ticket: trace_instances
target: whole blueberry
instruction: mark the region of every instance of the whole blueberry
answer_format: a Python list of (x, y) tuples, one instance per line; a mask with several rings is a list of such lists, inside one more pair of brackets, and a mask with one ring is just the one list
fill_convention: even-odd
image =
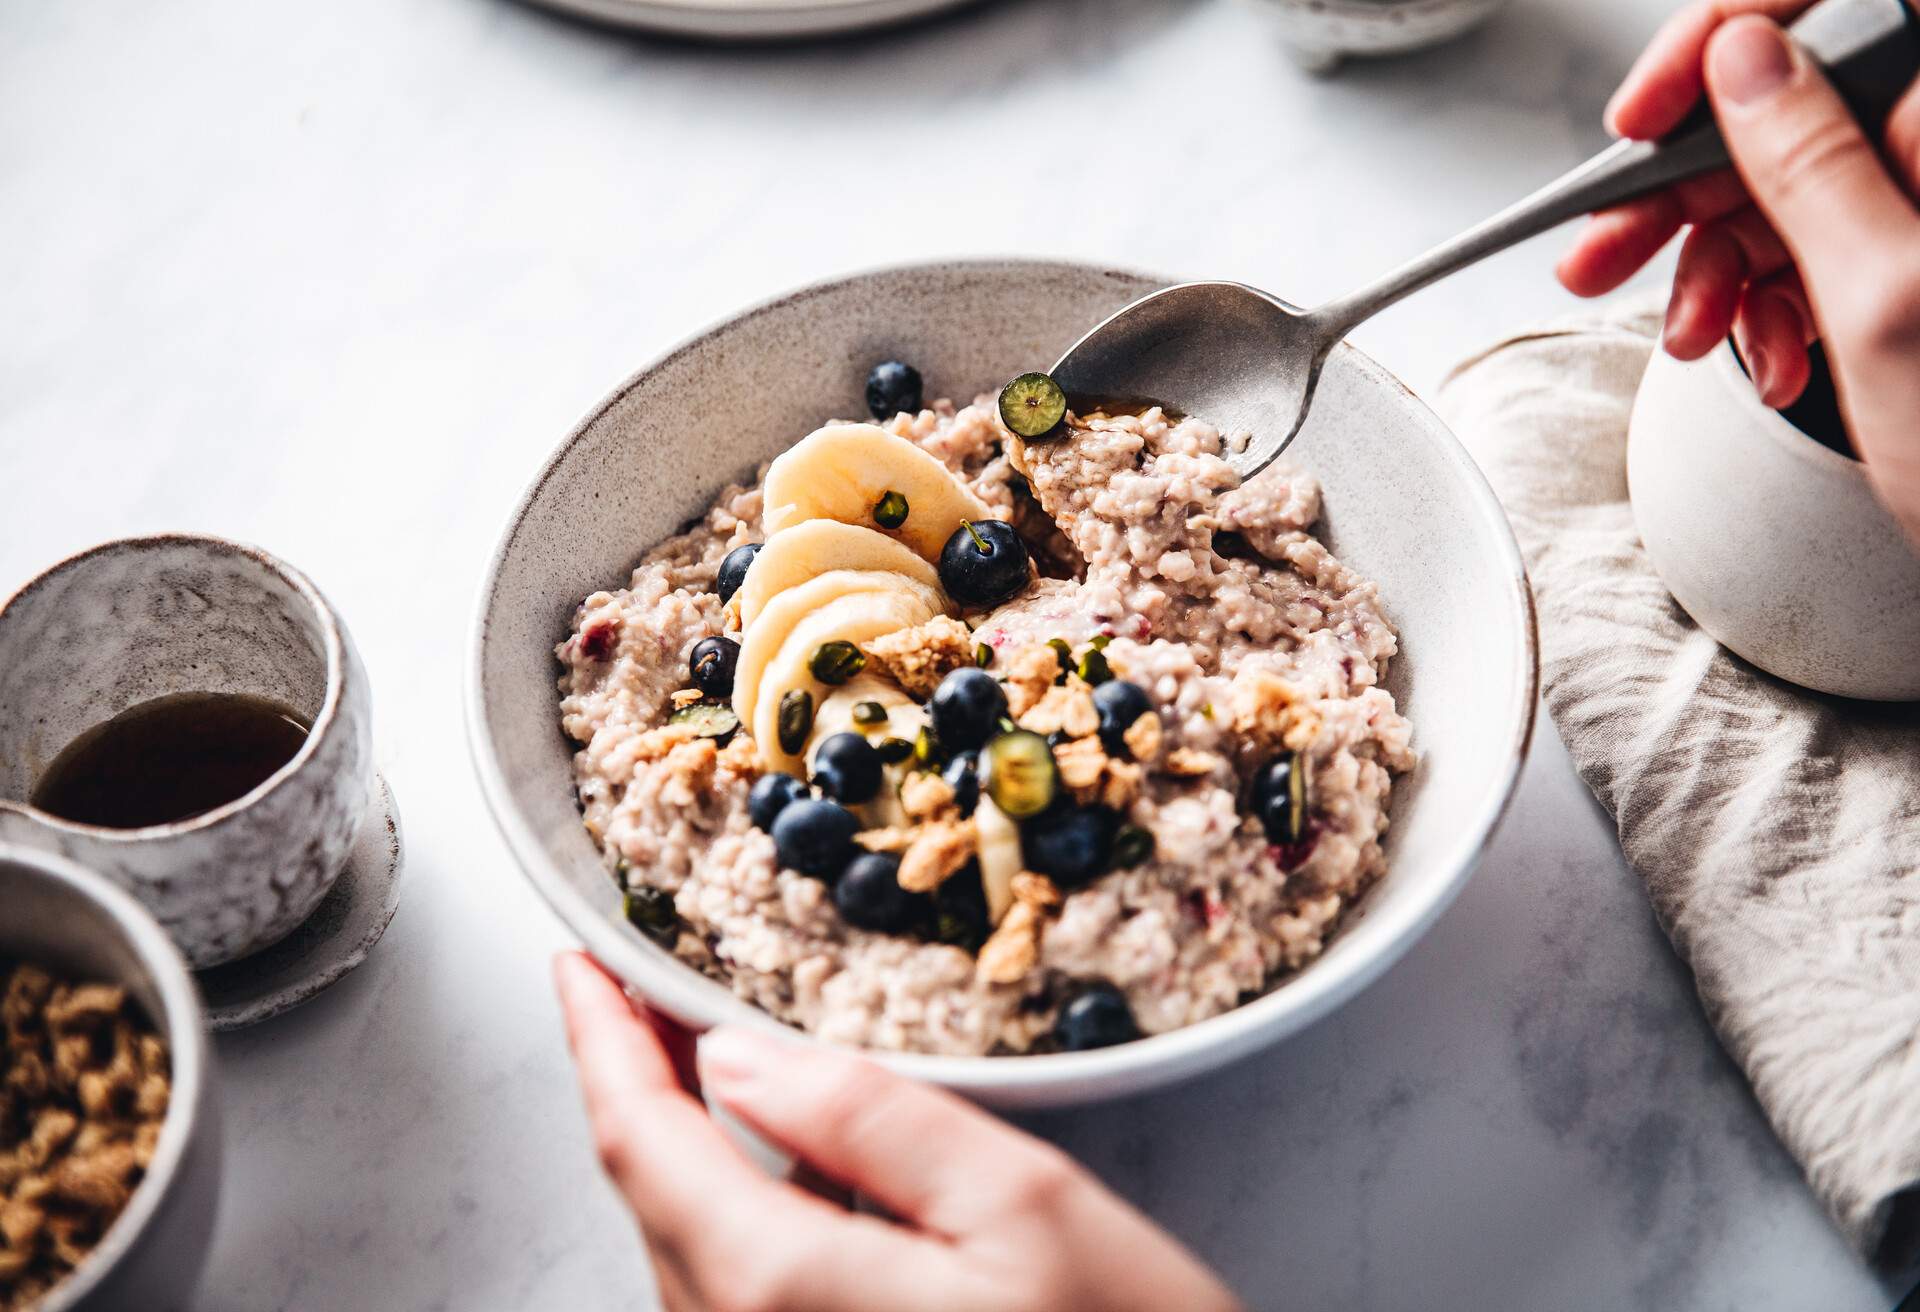
[(933, 936), (936, 941), (977, 952), (993, 929), (977, 861), (970, 861), (962, 869), (941, 882), (934, 894)]
[(883, 762), (879, 753), (863, 736), (850, 732), (832, 734), (822, 742), (816, 752), (813, 764), (813, 782), (824, 795), (847, 805), (855, 805), (871, 799), (879, 790), (882, 780)]
[(1147, 693), (1136, 684), (1116, 678), (1100, 684), (1093, 692), (1093, 699), (1099, 720), (1099, 734), (1103, 746), (1109, 755), (1125, 759), (1130, 755), (1124, 742), (1124, 735), (1127, 729), (1152, 707)]
[(757, 827), (770, 832), (780, 813), (793, 803), (807, 798), (811, 795), (806, 784), (800, 778), (781, 773), (768, 773), (757, 779), (749, 791), (748, 804), (750, 818)]
[(1119, 816), (1106, 806), (1057, 806), (1023, 823), (1021, 834), (1023, 854), (1029, 869), (1048, 876), (1063, 889), (1076, 889), (1107, 871), (1110, 865), (1114, 838), (1119, 826)]
[(972, 816), (977, 806), (980, 789), (976, 755), (971, 752), (963, 752), (955, 755), (943, 772), (943, 778), (952, 789), (962, 817)]
[(921, 409), (923, 397), (923, 382), (918, 370), (900, 361), (885, 361), (873, 367), (866, 381), (865, 398), (873, 418), (884, 420), (900, 412), (914, 413)]
[(938, 565), (939, 578), (947, 593), (964, 606), (979, 608), (997, 605), (1019, 593), (1029, 583), (1029, 551), (1011, 525), (1001, 520), (986, 519), (975, 522), (964, 521), (943, 546)]
[(962, 667), (945, 676), (930, 698), (928, 708), (935, 736), (944, 748), (958, 752), (970, 751), (981, 747), (998, 731), (1000, 718), (1007, 713), (1008, 705), (1004, 689), (993, 677), (977, 667)]
[(1260, 822), (1269, 841), (1278, 844), (1298, 843), (1303, 836), (1306, 818), (1305, 769), (1296, 752), (1287, 752), (1256, 770), (1251, 783), (1250, 796), (1253, 812)]
[(783, 865), (810, 876), (829, 881), (839, 876), (856, 854), (854, 838), (860, 826), (853, 814), (835, 802), (819, 799), (804, 799), (793, 802), (783, 809), (775, 820), (771, 831), (779, 861)]
[(903, 933), (926, 920), (932, 907), (926, 895), (907, 892), (900, 887), (897, 877), (901, 857), (888, 853), (865, 853), (853, 859), (834, 886), (833, 898), (842, 918), (855, 927), (884, 933)]
[(1140, 1038), (1140, 1032), (1124, 995), (1111, 984), (1102, 982), (1089, 985), (1062, 1008), (1056, 1021), (1055, 1033), (1062, 1050), (1081, 1051), (1112, 1046)]
[(729, 601), (741, 585), (756, 555), (761, 549), (761, 544), (751, 543), (733, 549), (722, 561), (716, 577), (716, 592), (722, 603)]
[(693, 684), (710, 697), (723, 698), (731, 695), (740, 649), (738, 643), (728, 638), (715, 636), (702, 639), (693, 646), (689, 658), (689, 672)]

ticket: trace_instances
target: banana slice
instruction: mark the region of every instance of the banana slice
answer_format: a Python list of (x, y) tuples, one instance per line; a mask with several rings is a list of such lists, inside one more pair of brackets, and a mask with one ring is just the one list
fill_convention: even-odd
[[(823, 740), (837, 733), (853, 732), (876, 744), (889, 737), (912, 741), (927, 722), (926, 710), (887, 678), (867, 671), (828, 694), (816, 709), (813, 732), (805, 753), (808, 776), (812, 774), (814, 759)], [(874, 798), (852, 808), (865, 828), (881, 828), (908, 823), (896, 789), (905, 766), (891, 764), (885, 768), (885, 781)], [(853, 708), (864, 702), (877, 703), (888, 713), (884, 723), (859, 725), (853, 718)]]
[[(750, 725), (763, 762), (769, 768), (796, 774), (802, 763), (800, 754), (784, 751), (778, 740), (779, 705), (795, 689), (810, 693), (817, 710), (830, 688), (814, 678), (809, 667), (814, 653), (823, 642), (841, 640), (857, 643), (929, 620), (937, 608), (923, 595), (918, 594), (902, 579), (892, 590), (850, 591), (808, 613), (789, 629), (776, 654), (759, 673)], [(772, 607), (747, 635), (750, 643), (757, 637), (771, 614)], [(811, 583), (782, 596), (781, 602), (804, 591)], [(736, 703), (741, 693), (736, 670)]]
[(868, 591), (905, 594), (923, 601), (930, 615), (943, 603), (938, 591), (898, 573), (870, 570), (829, 570), (777, 594), (760, 609), (753, 624), (742, 633), (732, 698), (734, 708), (743, 725), (752, 726), (762, 674), (793, 628), (810, 614), (848, 593)]
[(944, 610), (953, 614), (951, 603), (944, 598), (937, 570), (908, 547), (877, 530), (830, 519), (812, 519), (771, 535), (757, 554), (733, 600), (743, 630), (753, 624), (763, 609), (776, 597), (814, 577), (833, 570), (881, 571), (899, 574), (940, 594)]
[[(834, 424), (821, 428), (776, 458), (769, 467), (763, 485), (764, 521), (769, 543), (781, 532), (811, 519), (829, 519), (875, 529), (904, 543), (926, 561), (937, 562), (941, 549), (962, 521), (991, 517), (989, 511), (941, 462), (907, 440), (870, 424)], [(902, 494), (908, 502), (907, 519), (896, 529), (883, 529), (874, 519), (875, 504), (890, 490)]]
[(976, 806), (975, 817), (978, 835), (978, 859), (981, 878), (991, 921), (997, 925), (1013, 904), (1012, 881), (1022, 869), (1024, 861), (1017, 824), (1001, 810), (983, 793)]

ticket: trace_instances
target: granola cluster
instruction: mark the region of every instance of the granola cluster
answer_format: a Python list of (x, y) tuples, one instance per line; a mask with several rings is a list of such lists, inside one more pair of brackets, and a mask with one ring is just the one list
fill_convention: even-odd
[(152, 1160), (171, 1095), (167, 1047), (138, 1014), (121, 986), (60, 980), (38, 966), (0, 961), (0, 1027), (4, 1027), (4, 1048), (0, 1048), (0, 1312), (21, 1312), (34, 1306), (85, 1258), (118, 1216)]

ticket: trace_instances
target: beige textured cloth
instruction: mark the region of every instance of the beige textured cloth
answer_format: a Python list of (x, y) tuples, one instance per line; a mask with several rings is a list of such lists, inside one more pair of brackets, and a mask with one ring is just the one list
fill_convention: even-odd
[(1441, 409), (1503, 499), (1521, 544), (1538, 601), (1546, 704), (1584, 780), (1614, 817), (1626, 855), (1645, 882), (1661, 923), (1693, 973), (1708, 1016), (1824, 1205), (1857, 1249), (1887, 1266), (1912, 1259), (1920, 1230), (1920, 712), (1828, 698), (1783, 685), (1723, 650), (1672, 601), (1645, 556), (1627, 499), (1624, 446), (1631, 405), (1658, 331), (1658, 315), (1641, 300), (1506, 339), (1457, 367), (1443, 386)]

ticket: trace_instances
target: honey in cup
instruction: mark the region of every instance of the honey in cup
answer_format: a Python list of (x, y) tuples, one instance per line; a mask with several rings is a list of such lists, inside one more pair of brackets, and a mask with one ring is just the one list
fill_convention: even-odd
[(67, 821), (117, 829), (131, 829), (189, 820), (245, 796), (293, 759), (307, 739), (311, 725), (293, 709), (270, 699), (239, 693), (192, 692), (168, 695), (139, 703), (81, 734), (52, 760), (33, 790), (31, 804)]

